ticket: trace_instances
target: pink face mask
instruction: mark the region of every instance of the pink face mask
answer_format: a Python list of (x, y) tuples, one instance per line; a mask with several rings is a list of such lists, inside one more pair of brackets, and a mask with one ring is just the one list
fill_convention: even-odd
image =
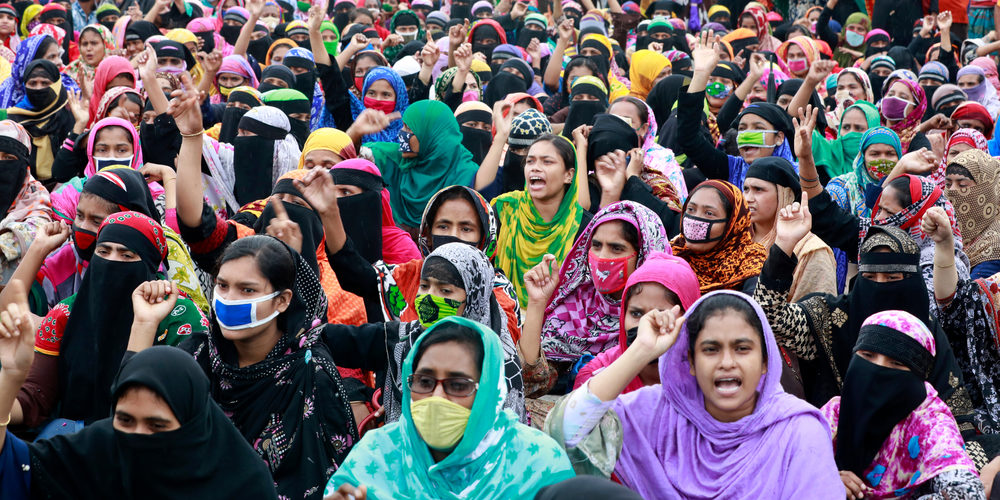
[(625, 287), (629, 274), (627, 262), (638, 253), (635, 252), (629, 255), (618, 258), (603, 258), (597, 257), (594, 253), (590, 253), (588, 257), (588, 261), (593, 282), (598, 292), (604, 294), (611, 294), (621, 291)]
[(794, 73), (799, 73), (808, 70), (808, 63), (807, 59), (794, 59), (788, 61), (787, 65), (790, 71)]
[(479, 101), (479, 94), (478, 90), (468, 90), (463, 93), (462, 102)]

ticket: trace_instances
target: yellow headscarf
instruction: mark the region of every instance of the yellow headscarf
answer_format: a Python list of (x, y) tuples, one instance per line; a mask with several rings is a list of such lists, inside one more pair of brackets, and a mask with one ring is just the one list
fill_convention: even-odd
[[(618, 79), (612, 69), (607, 76), (610, 87), (609, 102), (612, 102), (618, 98), (629, 94), (629, 90), (627, 86)], [(609, 56), (609, 67), (612, 68), (616, 67), (614, 63), (614, 52), (612, 43), (608, 37), (598, 33), (589, 33), (580, 40), (581, 47), (584, 42), (591, 40), (596, 40), (607, 48)]]
[(304, 143), (298, 166), (299, 169), (303, 169), (305, 164), (305, 158), (308, 153), (315, 150), (325, 150), (330, 151), (340, 156), (345, 160), (357, 157), (353, 142), (350, 137), (344, 132), (338, 129), (332, 128), (321, 128), (312, 132)]
[(714, 15), (718, 13), (723, 12), (731, 16), (731, 13), (729, 9), (723, 5), (717, 4), (711, 7), (708, 11), (707, 15), (709, 19)]
[(283, 38), (276, 40), (272, 43), (267, 52), (264, 66), (268, 66), (272, 63), (271, 59), (273, 53), (276, 48), (285, 45), (289, 46), (292, 48), (298, 47), (298, 44), (293, 40), (289, 38)]
[[(180, 43), (185, 46), (189, 43), (193, 43), (197, 46), (198, 40), (197, 36), (189, 30), (181, 28), (171, 30), (165, 35), (167, 39)], [(204, 71), (195, 57), (196, 61), (195, 67), (191, 71), (192, 78), (195, 84), (200, 84)], [(192, 51), (193, 56), (198, 51)]]
[(20, 27), (21, 29), (21, 35), (23, 39), (30, 35), (30, 31), (28, 27), (32, 20), (40, 14), (44, 7), (42, 5), (32, 4), (26, 8), (23, 14)]
[(630, 75), (631, 86), (630, 95), (641, 99), (645, 99), (653, 87), (654, 81), (663, 69), (671, 66), (669, 59), (657, 52), (649, 50), (640, 50), (633, 53), (630, 69)]

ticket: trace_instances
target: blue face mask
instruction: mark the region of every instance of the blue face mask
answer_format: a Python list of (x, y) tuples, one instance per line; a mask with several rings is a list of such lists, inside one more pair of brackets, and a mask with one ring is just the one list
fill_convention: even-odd
[(236, 300), (222, 299), (217, 289), (214, 295), (214, 307), (217, 320), (220, 326), (228, 330), (241, 330), (256, 327), (267, 323), (279, 315), (280, 311), (276, 310), (268, 317), (257, 319), (257, 305), (278, 296), (281, 292), (275, 292), (265, 296), (250, 299)]
[(404, 129), (400, 129), (398, 134), (399, 150), (402, 153), (414, 153), (410, 140), (415, 134)]

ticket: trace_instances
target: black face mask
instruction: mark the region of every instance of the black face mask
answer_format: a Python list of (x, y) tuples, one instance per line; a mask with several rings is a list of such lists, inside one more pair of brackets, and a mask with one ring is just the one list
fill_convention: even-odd
[(215, 43), (214, 32), (210, 31), (204, 31), (200, 32), (196, 32), (195, 35), (202, 40), (202, 45), (199, 50), (207, 53), (211, 53), (215, 48)]
[(545, 43), (547, 39), (546, 31), (533, 29), (521, 29), (518, 33), (516, 45), (526, 49), (530, 43), (532, 39), (537, 39), (541, 43)]
[(482, 163), (490, 144), (493, 135), (488, 131), (462, 125), (460, 128), (463, 136), (462, 143), (465, 148), (473, 155), (473, 159), (475, 163)]
[(223, 25), (220, 29), (220, 33), (224, 40), (230, 45), (234, 45), (238, 39), (242, 26)]
[(585, 56), (590, 60), (598, 67), (599, 73), (603, 75), (608, 73), (610, 69), (608, 59), (599, 53), (598, 55)]
[(271, 36), (265, 36), (256, 40), (251, 40), (248, 45), (247, 51), (249, 55), (253, 56), (257, 61), (263, 63), (266, 59), (268, 50), (272, 43)]
[(926, 399), (926, 390), (923, 378), (915, 372), (879, 366), (855, 354), (851, 359), (843, 380), (835, 456), (838, 469), (852, 471), (860, 477), (869, 466), (894, 427), (904, 419)]
[(433, 247), (431, 250), (438, 248), (446, 244), (453, 243), (460, 243), (475, 247), (475, 244), (461, 239), (457, 237), (449, 235), (432, 235), (431, 238)]
[(491, 60), (493, 51), (498, 44), (496, 43), (491, 43), (487, 44), (473, 41), (472, 47), (473, 53), (477, 52), (482, 53), (485, 57), (487, 61)]
[(524, 170), (524, 163), (526, 155), (515, 154), (508, 150), (505, 157), (503, 168), (502, 193), (505, 193), (525, 189), (526, 184)]
[(870, 58), (875, 55), (882, 54), (888, 54), (889, 46), (880, 47), (868, 46), (865, 50), (865, 59)]
[(471, 19), (471, 6), (467, 4), (459, 4), (453, 3), (450, 10), (451, 19)]
[(237, 201), (241, 206), (251, 202), (266, 198), (271, 194), (273, 186), (273, 167), (274, 141), (256, 136), (238, 136), (233, 140), (234, 150), (235, 179), (233, 191)]
[(296, 41), (298, 47), (304, 48), (308, 50), (312, 51), (311, 45), (311, 41), (307, 38), (307, 39), (300, 41)]
[(304, 147), (304, 144), (310, 132), (309, 129), (309, 120), (301, 120), (289, 118), (290, 126), (290, 132), (294, 137), (299, 146), (300, 150)]
[(926, 97), (927, 96), (928, 101), (931, 98), (929, 97), (933, 95), (933, 92), (939, 88), (940, 87), (936, 86), (921, 85), (921, 86), (924, 91)]
[[(318, 273), (318, 265), (316, 259), (317, 249), (324, 236), (322, 223), (318, 215), (312, 209), (294, 203), (282, 202), (289, 219), (299, 225), (302, 241), (302, 250), (300, 254), (313, 270)], [(255, 231), (259, 234), (266, 234), (266, 229), (271, 220), (276, 217), (272, 203), (268, 203), (254, 227)]]
[(335, 14), (333, 20), (334, 25), (337, 27), (339, 32), (343, 33), (345, 28), (349, 22), (350, 15), (348, 10), (347, 12), (340, 12)]
[(42, 110), (54, 101), (55, 97), (55, 92), (49, 87), (45, 87), (40, 89), (35, 89), (25, 88), (25, 94), (29, 103), (32, 105), (35, 110)]
[(636, 38), (636, 50), (642, 50), (647, 49), (650, 42), (651, 41), (648, 35), (638, 35)]
[(240, 119), (249, 111), (238, 106), (229, 106), (224, 109), (219, 136), (219, 142), (231, 144), (236, 139), (238, 132), (238, 127)]
[(491, 71), (494, 76), (499, 74), (502, 63), (492, 63), (491, 61), (490, 65)]
[(295, 82), (292, 88), (299, 91), (306, 96), (309, 101), (312, 101), (315, 91), (316, 75), (315, 71), (310, 70), (300, 74), (296, 75)]
[(258, 91), (263, 94), (271, 90), (280, 89), (286, 88), (287, 87), (282, 87), (269, 82), (261, 82), (258, 88)]
[(949, 118), (950, 118), (955, 109), (957, 109), (957, 106), (953, 106), (951, 107), (947, 107), (938, 109), (937, 112), (942, 114)]
[(108, 29), (108, 30), (112, 30), (115, 24), (114, 22), (104, 21), (99, 23)]
[(21, 188), (27, 173), (28, 162), (24, 159), (15, 159), (13, 160), (4, 160), (0, 161), (0, 208), (5, 215), (16, 200), (17, 195)]
[(342, 219), (345, 232), (350, 239), (358, 253), (370, 263), (374, 263), (382, 259), (382, 208), (381, 193), (373, 191), (364, 191), (358, 194), (337, 199), (338, 207), (342, 214), (352, 214)]
[(870, 82), (872, 87), (873, 95), (877, 96), (881, 95), (882, 91), (883, 83), (887, 77), (883, 76), (879, 76), (869, 72), (869, 76)]
[(571, 101), (569, 107), (564, 129), (562, 133), (564, 137), (570, 138), (573, 130), (582, 125), (593, 125), (596, 115), (606, 112), (607, 108), (605, 104), (599, 101)]

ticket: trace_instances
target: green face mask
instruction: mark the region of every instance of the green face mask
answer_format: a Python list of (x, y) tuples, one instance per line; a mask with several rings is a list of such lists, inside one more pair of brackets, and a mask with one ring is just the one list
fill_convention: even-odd
[(439, 320), (449, 317), (458, 315), (457, 310), (463, 303), (450, 299), (438, 297), (430, 294), (418, 294), (416, 298), (416, 305), (418, 318), (421, 324), (424, 328), (428, 328)]
[(765, 141), (765, 135), (768, 133), (778, 133), (774, 130), (744, 130), (737, 133), (737, 145), (739, 148), (748, 147), (772, 148), (776, 145), (767, 145)]
[(339, 41), (324, 41), (323, 43), (329, 55), (334, 56), (338, 54), (339, 45)]
[(860, 150), (861, 140), (864, 134), (860, 132), (849, 132), (841, 136), (840, 142), (846, 158), (852, 158), (856, 157)]
[(312, 5), (308, 2), (300, 1), (295, 2), (297, 3), (298, 9), (302, 12), (308, 12)]
[(898, 160), (886, 159), (879, 159), (865, 163), (869, 174), (879, 180), (884, 178), (892, 171)]

